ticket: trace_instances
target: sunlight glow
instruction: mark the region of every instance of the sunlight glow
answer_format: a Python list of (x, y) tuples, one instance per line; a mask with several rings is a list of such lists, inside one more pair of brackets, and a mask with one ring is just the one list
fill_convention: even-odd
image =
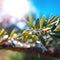
[(29, 4), (27, 0), (4, 0), (3, 5), (3, 9), (5, 12), (6, 13), (12, 16), (20, 19), (21, 18), (27, 13), (28, 13), (30, 8), (29, 9)]

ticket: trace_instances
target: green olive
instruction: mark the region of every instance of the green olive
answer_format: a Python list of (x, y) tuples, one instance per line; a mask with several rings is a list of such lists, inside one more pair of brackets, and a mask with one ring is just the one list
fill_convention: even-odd
[(24, 36), (28, 36), (28, 33), (29, 32), (25, 31), (21, 34)]
[(23, 41), (24, 43), (27, 42), (28, 38), (28, 36), (27, 36), (23, 37), (22, 43)]
[(28, 37), (28, 39), (31, 39), (32, 35), (33, 34), (29, 34)]
[(35, 42), (39, 39), (38, 38), (36, 35), (32, 35), (32, 41)]

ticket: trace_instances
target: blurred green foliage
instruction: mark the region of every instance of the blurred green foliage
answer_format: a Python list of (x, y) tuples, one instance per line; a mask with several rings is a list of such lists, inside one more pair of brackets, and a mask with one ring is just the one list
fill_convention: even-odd
[(1, 53), (0, 57), (2, 54), (2, 58), (5, 57), (5, 60), (60, 60), (59, 58), (50, 57), (38, 54), (31, 54), (30, 52), (30, 54), (18, 52), (9, 51), (7, 50), (8, 51), (4, 50), (0, 50), (0, 55)]

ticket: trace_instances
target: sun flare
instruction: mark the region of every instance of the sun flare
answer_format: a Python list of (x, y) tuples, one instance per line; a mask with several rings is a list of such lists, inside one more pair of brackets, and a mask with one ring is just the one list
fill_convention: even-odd
[(29, 2), (26, 0), (4, 0), (3, 5), (3, 9), (5, 12), (6, 13), (12, 16), (20, 19), (22, 17), (24, 17), (22, 16), (29, 12), (29, 8), (30, 10), (29, 6)]

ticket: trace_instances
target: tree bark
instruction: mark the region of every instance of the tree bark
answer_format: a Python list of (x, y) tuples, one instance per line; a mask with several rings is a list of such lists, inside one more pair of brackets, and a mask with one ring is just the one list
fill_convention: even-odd
[(51, 47), (53, 48), (47, 48), (47, 52), (46, 50), (43, 54), (42, 49), (38, 48), (34, 49), (36, 48), (30, 48), (18, 47), (14, 47), (10, 46), (3, 44), (5, 45), (0, 45), (0, 49), (4, 49), (14, 51), (20, 52), (29, 53), (40, 54), (49, 56), (54, 57), (60, 58), (60, 49), (56, 48)]

